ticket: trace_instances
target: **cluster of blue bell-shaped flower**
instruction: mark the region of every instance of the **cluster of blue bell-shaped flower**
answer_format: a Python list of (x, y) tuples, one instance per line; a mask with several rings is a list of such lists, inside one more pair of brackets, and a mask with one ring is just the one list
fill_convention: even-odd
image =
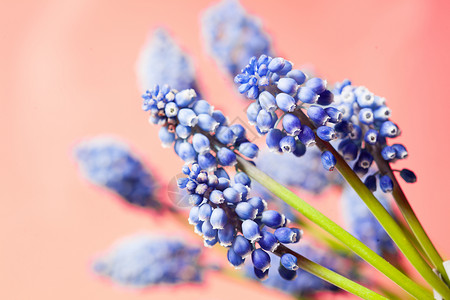
[(178, 238), (170, 238), (142, 233), (125, 238), (119, 241), (103, 256), (99, 258), (94, 262), (93, 267), (94, 272), (102, 276), (104, 276), (121, 285), (137, 288), (142, 288), (162, 284), (176, 284), (202, 281), (203, 268), (199, 262), (201, 251), (199, 247), (193, 246)]
[[(353, 189), (349, 185), (345, 185), (341, 198), (341, 207), (344, 219), (350, 232), (357, 238), (382, 257), (389, 258), (392, 263), (399, 258), (397, 248), (392, 240), (378, 221), (370, 211), (366, 205)], [(393, 214), (392, 208), (389, 201), (384, 193), (378, 191), (374, 194), (380, 202), (389, 213)]]
[[(176, 153), (187, 163), (197, 161), (201, 168), (209, 171), (217, 168), (218, 163), (224, 166), (233, 166), (236, 162), (236, 157), (233, 151), (227, 148), (227, 145), (232, 146), (243, 155), (251, 159), (256, 157), (259, 150), (256, 145), (248, 141), (244, 127), (239, 124), (228, 125), (228, 121), (221, 111), (215, 110), (207, 101), (197, 99), (196, 92), (192, 89), (180, 91), (172, 90), (169, 86), (165, 85), (161, 87), (157, 86), (143, 95), (143, 109), (150, 112), (150, 122), (162, 126), (159, 132), (159, 137), (162, 142), (163, 147), (169, 147), (173, 144)], [(215, 142), (221, 145), (215, 157), (211, 151), (215, 149), (208, 136), (214, 137)]]
[[(194, 224), (196, 231), (204, 237), (206, 245), (211, 246), (217, 243), (229, 248), (228, 259), (233, 266), (239, 267), (248, 255), (251, 255), (257, 276), (262, 279), (267, 276), (270, 265), (270, 257), (266, 251), (275, 251), (280, 242), (286, 244), (298, 242), (302, 234), (299, 229), (286, 227), (288, 221), (285, 216), (274, 210), (267, 210), (265, 201), (259, 197), (248, 197), (250, 190), (251, 180), (244, 172), (238, 172), (232, 181), (224, 167), (236, 165), (237, 161), (236, 150), (248, 158), (253, 159), (258, 153), (258, 147), (247, 140), (245, 130), (241, 124), (228, 125), (227, 118), (219, 111), (214, 109), (204, 100), (198, 100), (194, 90), (184, 90), (180, 92), (170, 89), (167, 85), (161, 88), (157, 87), (144, 96), (144, 110), (150, 110), (151, 120), (163, 125), (158, 133), (164, 147), (174, 145), (175, 152), (186, 162), (182, 172), (188, 176), (178, 180), (178, 185), (190, 194), (189, 201), (192, 206), (189, 218), (190, 223)], [(295, 266), (296, 258), (288, 253), (284, 256), (292, 256), (286, 264), (286, 274), (291, 274), (299, 267)], [(154, 113), (159, 106), (161, 109)]]
[(247, 13), (237, 0), (225, 0), (220, 3), (207, 9), (202, 17), (202, 31), (206, 49), (219, 65), (233, 77), (243, 65), (245, 65), (252, 56), (271, 53), (271, 45), (269, 37), (263, 30), (259, 19)]
[(168, 32), (162, 28), (158, 28), (151, 35), (142, 49), (136, 63), (136, 73), (139, 84), (142, 90), (146, 90), (158, 84), (168, 84), (173, 88), (181, 90), (196, 87), (195, 70), (191, 59), (172, 38)]
[[(263, 54), (258, 58), (252, 57), (249, 62), (235, 78), (235, 82), (239, 85), (238, 91), (248, 98), (255, 101), (248, 106), (247, 115), (249, 122), (254, 124), (259, 134), (267, 134), (266, 143), (271, 151), (292, 153), (297, 156), (305, 155), (306, 147), (315, 145), (316, 136), (325, 141), (331, 141), (342, 135), (346, 136), (350, 132), (341, 125), (343, 114), (336, 108), (329, 105), (333, 103), (333, 93), (327, 89), (327, 82), (317, 77), (309, 79), (301, 70), (293, 69), (292, 63), (280, 57), (273, 58)], [(337, 161), (330, 151), (324, 151), (321, 158), (324, 168), (332, 171)], [(305, 109), (309, 118), (317, 128), (313, 128), (300, 122), (299, 109)], [(282, 123), (281, 130), (277, 128), (279, 123)]]
[(130, 150), (127, 145), (120, 141), (111, 137), (101, 136), (81, 142), (75, 148), (75, 157), (84, 176), (93, 183), (113, 191), (118, 194), (124, 199), (131, 204), (143, 207), (160, 208), (161, 204), (156, 195), (157, 186), (151, 174), (145, 167), (137, 155)]
[[(190, 196), (189, 201), (193, 206), (190, 211), (189, 222), (195, 226), (195, 231), (204, 237), (205, 245), (211, 246), (217, 243), (228, 248), (228, 260), (234, 267), (239, 267), (244, 263), (246, 256), (251, 256), (255, 274), (260, 279), (267, 278), (271, 260), (268, 252), (275, 252), (280, 243), (289, 244), (298, 242), (302, 235), (302, 230), (287, 227), (288, 221), (284, 215), (274, 210), (268, 210), (266, 203), (261, 197), (249, 197), (251, 180), (244, 172), (237, 172), (232, 179), (222, 167), (213, 172), (209, 173), (194, 162), (190, 169), (186, 164), (182, 172), (188, 176), (179, 180), (179, 187), (186, 189)], [(280, 275), (287, 280), (295, 278), (297, 268), (297, 258), (290, 254), (283, 254), (282, 259), (282, 266), (279, 270)]]
[[(354, 162), (353, 169), (358, 175), (363, 176), (369, 173), (369, 168), (374, 160), (373, 151), (381, 151), (381, 155), (385, 161), (390, 162), (408, 157), (408, 153), (404, 145), (400, 144), (396, 144), (388, 145), (387, 141), (400, 135), (400, 130), (396, 124), (390, 121), (391, 111), (385, 104), (385, 98), (380, 97), (371, 92), (365, 86), (352, 86), (349, 79), (337, 84), (333, 90), (335, 97), (335, 101), (332, 106), (340, 110), (343, 116), (342, 126), (350, 128), (350, 134), (340, 142), (337, 148), (341, 153), (344, 159), (350, 162)], [(366, 177), (365, 182), (366, 186), (374, 192), (377, 188), (377, 177), (381, 188), (383, 192), (391, 192), (393, 188), (393, 183), (390, 177), (386, 174), (380, 174), (377, 172)], [(406, 168), (400, 171), (401, 177), (407, 182), (411, 183), (416, 181), (416, 177), (414, 173)]]

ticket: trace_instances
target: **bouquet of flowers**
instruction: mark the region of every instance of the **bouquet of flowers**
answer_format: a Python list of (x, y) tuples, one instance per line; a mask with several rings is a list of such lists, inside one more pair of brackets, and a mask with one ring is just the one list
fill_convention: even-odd
[[(177, 179), (176, 201), (169, 201), (160, 194), (160, 187), (164, 185), (126, 144), (111, 137), (99, 137), (80, 143), (74, 152), (84, 175), (92, 182), (113, 191), (130, 204), (160, 214), (171, 214), (182, 226), (191, 224), (195, 232), (201, 236), (206, 247), (222, 252), (232, 267), (244, 269), (246, 280), (258, 279), (266, 286), (275, 287), (295, 296), (314, 297), (323, 291), (338, 293), (346, 291), (365, 299), (404, 299), (406, 293), (414, 299), (450, 299), (449, 263), (443, 260), (420, 223), (398, 181), (414, 183), (417, 179), (413, 171), (407, 169), (395, 170), (392, 164), (409, 156), (406, 147), (394, 140), (402, 132), (392, 118), (386, 99), (347, 79), (334, 84), (280, 56), (272, 49), (271, 40), (258, 19), (248, 14), (237, 1), (226, 0), (205, 11), (201, 22), (205, 48), (228, 78), (231, 88), (248, 101), (245, 109), (248, 122), (227, 117), (204, 98), (190, 58), (164, 28), (156, 30), (142, 50), (137, 65), (139, 84), (143, 90), (142, 109), (149, 114), (149, 122), (159, 127), (159, 138), (163, 147), (173, 148), (180, 159), (181, 175)], [(226, 267), (202, 262), (201, 249), (187, 242), (146, 234), (127, 239), (93, 265), (96, 272), (122, 284), (140, 287), (164, 283), (201, 282), (205, 269), (232, 274)], [(333, 186), (341, 191), (341, 208), (347, 224), (345, 229), (304, 200), (299, 194), (315, 196)], [(391, 290), (365, 276), (361, 270), (369, 264), (404, 291)], [(426, 285), (411, 276), (401, 263), (403, 256), (423, 279)]]

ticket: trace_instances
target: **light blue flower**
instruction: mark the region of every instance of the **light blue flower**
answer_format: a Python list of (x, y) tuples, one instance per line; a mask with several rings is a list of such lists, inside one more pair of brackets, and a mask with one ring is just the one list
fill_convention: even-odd
[(142, 233), (127, 237), (115, 243), (108, 252), (94, 262), (93, 269), (97, 274), (110, 278), (114, 282), (121, 285), (137, 288), (141, 288), (163, 284), (176, 284), (202, 281), (202, 268), (199, 263), (201, 249), (197, 247), (189, 245), (183, 240), (171, 237), (152, 235)]
[[(345, 80), (336, 84), (333, 90), (335, 97), (335, 102), (331, 105), (340, 110), (343, 116), (343, 122), (335, 127), (337, 135), (344, 139), (340, 143), (338, 149), (349, 164), (353, 164), (353, 169), (358, 175), (363, 176), (369, 172), (369, 169), (374, 159), (373, 156), (375, 151), (380, 152), (382, 157), (385, 161), (390, 163), (408, 156), (406, 148), (400, 144), (389, 145), (390, 139), (400, 135), (400, 130), (397, 125), (390, 120), (391, 114), (391, 110), (386, 106), (385, 99), (376, 95), (363, 86), (353, 86), (349, 80)], [(385, 174), (380, 173), (367, 182), (372, 190), (377, 180), (384, 192), (388, 193), (392, 191), (392, 178)], [(410, 170), (410, 172), (415, 179), (415, 174)], [(349, 133), (347, 138), (342, 137)], [(342, 126), (346, 124), (349, 126)]]
[[(235, 83), (239, 85), (237, 90), (252, 102), (247, 109), (247, 116), (251, 124), (255, 126), (258, 133), (267, 134), (266, 143), (271, 150), (277, 152), (292, 153), (299, 157), (307, 152), (305, 147), (315, 146), (316, 136), (320, 139), (329, 142), (338, 138), (345, 138), (350, 132), (337, 134), (335, 128), (341, 126), (343, 114), (335, 108), (327, 107), (333, 103), (333, 93), (327, 89), (327, 81), (316, 77), (308, 79), (304, 72), (293, 68), (293, 64), (281, 57), (273, 58), (264, 54), (258, 57), (253, 56), (248, 63), (234, 79)], [(314, 127), (308, 122), (300, 121), (304, 113), (304, 109)], [(324, 166), (328, 172), (333, 169), (326, 163)], [(278, 125), (281, 120), (282, 128)]]
[(225, 70), (231, 76), (237, 74), (241, 68), (247, 64), (249, 59), (253, 56), (258, 56), (262, 54), (270, 55), (272, 53), (270, 40), (267, 34), (263, 31), (260, 20), (247, 13), (237, 0), (225, 0), (207, 9), (202, 18), (202, 30), (204, 43), (208, 53), (216, 60), (217, 64)]
[(157, 184), (152, 176), (143, 164), (138, 156), (133, 153), (126, 144), (114, 138), (105, 136), (100, 136), (82, 142), (77, 145), (74, 152), (76, 160), (84, 177), (93, 183), (108, 189), (116, 193), (128, 202), (134, 205), (145, 207), (159, 208), (161, 204), (157, 198), (156, 193)]
[(139, 84), (142, 90), (150, 89), (157, 85), (168, 84), (172, 87), (179, 90), (191, 88), (195, 87), (195, 70), (192, 62), (190, 58), (172, 38), (168, 32), (162, 28), (158, 28), (149, 37), (142, 49), (136, 64), (136, 70)]

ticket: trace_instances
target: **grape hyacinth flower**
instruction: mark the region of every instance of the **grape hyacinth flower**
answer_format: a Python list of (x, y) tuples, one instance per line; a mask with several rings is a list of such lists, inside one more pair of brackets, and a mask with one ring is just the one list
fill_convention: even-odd
[[(367, 93), (362, 98), (358, 93), (364, 89), (356, 89), (349, 99), (354, 105), (349, 105), (346, 110), (333, 105), (334, 93), (327, 89), (327, 82), (320, 78), (308, 78), (301, 70), (293, 69), (292, 63), (280, 57), (273, 58), (262, 54), (259, 58), (253, 56), (249, 62), (234, 79), (240, 93), (252, 101), (247, 110), (247, 114), (250, 124), (255, 125), (257, 132), (266, 136), (266, 144), (272, 151), (280, 153), (290, 152), (304, 154), (303, 148), (315, 145), (325, 153), (321, 158), (325, 169), (332, 170), (337, 166), (355, 190), (364, 195), (364, 201), (370, 204), (371, 210), (410, 261), (429, 282), (433, 281), (435, 287), (446, 293), (445, 288), (436, 278), (435, 274), (425, 267), (427, 263), (409, 239), (404, 239), (404, 232), (389, 213), (373, 195), (367, 192), (366, 187), (361, 181), (355, 179), (354, 175), (362, 177), (368, 173), (374, 159), (381, 170), (373, 175), (380, 176), (380, 187), (385, 192), (396, 191), (396, 201), (404, 203), (402, 213), (414, 227), (415, 235), (420, 235), (419, 239), (426, 244), (427, 252), (441, 273), (445, 275), (442, 269), (442, 260), (421, 226), (394, 177), (388, 163), (384, 159), (381, 163), (377, 151), (371, 151), (370, 147), (364, 149), (352, 140), (361, 141), (363, 137), (371, 143), (395, 137), (399, 134), (398, 126), (386, 118), (389, 114), (389, 110), (383, 106), (383, 100)], [(341, 157), (329, 143), (336, 139), (342, 140), (336, 148), (343, 156)], [(407, 156), (403, 146), (395, 145), (399, 150), (399, 158)], [(373, 104), (381, 110), (376, 113), (371, 111)], [(375, 178), (371, 178), (368, 182), (373, 190)], [(344, 160), (356, 161), (353, 166), (346, 164)], [(360, 125), (352, 123), (356, 117)], [(298, 131), (298, 122), (299, 120), (302, 127)], [(408, 181), (414, 181), (413, 177), (408, 176)], [(297, 147), (293, 148), (293, 137)], [(365, 130), (368, 125), (372, 130)], [(285, 121), (284, 116), (290, 116)]]
[[(336, 99), (334, 106), (342, 111), (345, 126), (341, 126), (342, 131), (348, 130), (352, 133), (338, 145), (338, 149), (349, 162), (354, 160), (353, 169), (358, 176), (362, 177), (368, 174), (364, 183), (372, 192), (376, 190), (377, 184), (384, 193), (392, 193), (394, 199), (413, 233), (413, 237), (420, 245), (421, 249), (432, 264), (444, 278), (449, 283), (449, 277), (443, 266), (443, 259), (427, 235), (396, 178), (393, 172), (400, 172), (400, 176), (406, 183), (413, 183), (418, 179), (412, 170), (404, 169), (400, 171), (392, 169), (390, 163), (407, 157), (408, 153), (404, 145), (397, 143), (393, 145), (390, 139), (398, 137), (401, 133), (399, 127), (390, 120), (391, 111), (385, 103), (385, 99), (376, 95), (363, 86), (353, 86), (348, 79), (336, 85), (333, 91)], [(408, 258), (413, 263), (420, 261), (424, 265), (422, 258), (416, 251), (415, 258)], [(401, 246), (401, 241), (390, 234), (404, 254), (405, 245)], [(369, 175), (369, 168), (374, 161), (378, 169)], [(424, 268), (421, 275), (428, 271), (427, 277), (430, 283), (433, 274)], [(435, 281), (434, 287), (440, 286), (440, 281)], [(437, 287), (444, 293), (448, 292), (441, 287)], [(407, 245), (410, 250), (415, 250), (412, 245)], [(385, 226), (386, 231), (391, 230), (390, 226)]]
[(215, 59), (219, 66), (233, 76), (245, 65), (252, 56), (258, 56), (265, 53), (271, 53), (271, 46), (269, 37), (263, 30), (259, 20), (247, 13), (237, 0), (224, 0), (206, 11), (202, 18), (202, 31), (206, 49), (209, 54)]
[(157, 28), (150, 37), (142, 49), (136, 64), (136, 70), (139, 83), (142, 90), (146, 90), (158, 84), (169, 84), (174, 88), (181, 90), (196, 87), (195, 70), (190, 58), (176, 43), (165, 29), (161, 28)]
[[(389, 120), (391, 111), (385, 104), (384, 98), (376, 96), (364, 87), (353, 87), (348, 80), (336, 85), (332, 92), (328, 90), (326, 81), (319, 78), (308, 78), (302, 71), (294, 69), (292, 63), (280, 57), (273, 58), (262, 54), (259, 58), (252, 57), (249, 62), (235, 78), (235, 82), (239, 85), (238, 91), (251, 100), (256, 100), (248, 106), (247, 114), (250, 123), (254, 125), (260, 134), (266, 134), (266, 143), (270, 150), (279, 153), (293, 153), (297, 156), (302, 156), (306, 152), (304, 148), (315, 144), (317, 137), (325, 142), (330, 142), (339, 138), (339, 143), (336, 147), (343, 157), (352, 167), (354, 172), (361, 177), (367, 174), (379, 151), (382, 158), (388, 162), (408, 157), (406, 149), (402, 144), (387, 145), (387, 138), (393, 138), (399, 135), (400, 131), (394, 123)], [(377, 176), (381, 183), (381, 187), (384, 192), (392, 192), (394, 184), (388, 170), (382, 170), (370, 179), (372, 184), (377, 181)], [(321, 158), (323, 166), (326, 170), (332, 171), (337, 163), (336, 157), (330, 151), (323, 151)], [(406, 182), (414, 182), (416, 178), (413, 172), (409, 170), (408, 174)], [(404, 170), (401, 175), (407, 174)]]
[[(310, 206), (306, 202), (262, 172), (242, 156), (252, 159), (258, 155), (258, 147), (248, 141), (242, 128), (231, 127), (223, 114), (213, 109), (206, 101), (198, 100), (194, 89), (174, 90), (165, 85), (156, 87), (144, 95), (143, 109), (150, 112), (150, 122), (160, 125), (159, 137), (164, 147), (174, 146), (176, 154), (186, 162), (182, 172), (187, 176), (178, 181), (179, 187), (187, 191), (191, 206), (189, 220), (195, 227), (195, 231), (204, 237), (206, 247), (219, 243), (228, 248), (227, 258), (233, 266), (241, 266), (247, 257), (251, 257), (255, 276), (261, 280), (267, 277), (271, 262), (270, 253), (281, 255), (279, 273), (282, 278), (292, 280), (296, 277), (298, 266), (319, 276), (324, 269), (280, 244), (297, 242), (301, 235), (300, 229), (286, 227), (287, 220), (279, 211), (267, 210), (261, 198), (249, 196), (251, 181), (247, 175), (266, 186), (270, 191), (294, 207), (305, 216), (333, 235), (360, 256), (394, 281), (417, 299), (427, 299), (427, 291), (328, 218)], [(383, 99), (375, 96), (361, 87), (349, 88), (349, 81), (337, 86), (338, 92), (327, 89), (327, 82), (320, 78), (308, 78), (304, 72), (292, 68), (292, 63), (280, 57), (271, 58), (267, 52), (257, 57), (252, 57), (249, 62), (235, 78), (240, 93), (253, 100), (246, 111), (249, 121), (261, 135), (266, 135), (266, 143), (273, 152), (290, 153), (298, 157), (305, 155), (307, 147), (317, 144), (320, 151), (320, 161), (325, 170), (332, 171), (336, 166), (367, 204), (407, 258), (428, 283), (446, 298), (450, 293), (445, 285), (433, 271), (410, 240), (406, 239), (401, 227), (369, 190), (373, 192), (379, 187), (384, 192), (393, 192), (395, 199), (407, 201), (390, 169), (389, 162), (407, 157), (405, 146), (399, 144), (387, 145), (386, 140), (399, 134), (398, 127), (386, 117), (391, 113), (384, 105)], [(213, 48), (225, 57), (225, 67), (234, 74), (241, 51), (236, 51), (237, 47), (221, 47), (221, 39), (230, 35), (232, 43), (239, 41), (242, 32), (253, 32), (240, 23), (237, 30), (228, 30), (234, 24), (229, 20), (223, 23), (227, 26), (213, 26), (229, 14), (233, 19), (238, 15), (231, 6), (216, 16), (210, 17), (206, 30), (213, 28), (211, 37)], [(433, 247), (417, 220), (409, 224), (426, 254), (447, 282), (446, 274), (442, 270), (442, 259)], [(384, 299), (356, 284), (337, 280), (338, 274), (328, 273), (324, 278), (364, 298)], [(403, 169), (399, 175), (407, 182), (413, 182), (417, 179), (413, 172)], [(347, 88), (350, 92), (347, 99), (334, 102)], [(343, 157), (328, 143), (338, 139), (342, 140), (336, 147)], [(368, 175), (374, 160), (380, 169)], [(258, 34), (252, 33), (252, 38), (245, 37), (246, 41), (258, 40)], [(410, 207), (408, 213), (404, 214), (406, 219), (413, 214)], [(236, 174), (228, 168), (236, 166)], [(366, 176), (363, 184), (358, 178)], [(385, 165), (380, 166), (380, 156)]]
[[(377, 253), (383, 257), (398, 258), (398, 251), (390, 237), (372, 214), (364, 203), (352, 188), (347, 185), (344, 189), (341, 198), (341, 209), (350, 232), (356, 237)], [(392, 210), (389, 201), (382, 192), (375, 192), (376, 196), (386, 209), (392, 214)]]
[(157, 187), (154, 179), (137, 155), (132, 152), (127, 145), (120, 141), (110, 137), (101, 136), (79, 143), (76, 147), (74, 153), (82, 173), (86, 179), (99, 186), (103, 187), (116, 193), (129, 203), (135, 205), (142, 207), (149, 207), (155, 209), (159, 209), (162, 205), (157, 198), (156, 191)]
[[(237, 172), (233, 178), (225, 169), (237, 163), (237, 155), (232, 149), (249, 158), (256, 157), (258, 148), (246, 138), (245, 128), (238, 124), (229, 125), (227, 120), (219, 110), (196, 110), (198, 101), (194, 90), (175, 91), (166, 86), (156, 87), (144, 95), (144, 109), (150, 112), (152, 122), (156, 109), (156, 117), (167, 120), (160, 123), (160, 139), (165, 146), (173, 144), (176, 154), (186, 162), (181, 171), (187, 176), (178, 180), (179, 187), (189, 193), (189, 201), (192, 206), (189, 216), (189, 222), (195, 226), (195, 232), (204, 237), (205, 246), (212, 246), (218, 243), (228, 248), (228, 260), (235, 267), (241, 266), (247, 257), (251, 257), (257, 274), (267, 274), (270, 264), (270, 256), (266, 253), (275, 251), (280, 243), (289, 244), (298, 242), (302, 235), (302, 230), (288, 227), (286, 217), (275, 210), (267, 210), (266, 202), (261, 197), (248, 197), (251, 190), (251, 179), (243, 172)], [(165, 116), (165, 108), (171, 103), (175, 103), (178, 108), (178, 115), (171, 117)], [(178, 135), (178, 126), (190, 127), (190, 134), (182, 137)]]
[[(190, 202), (193, 206), (190, 211), (189, 222), (195, 226), (196, 232), (204, 237), (206, 246), (211, 246), (217, 243), (228, 248), (228, 260), (234, 267), (240, 267), (250, 255), (257, 272), (266, 273), (270, 265), (270, 257), (266, 252), (274, 252), (280, 243), (289, 244), (298, 242), (303, 232), (296, 228), (285, 227), (288, 222), (284, 215), (274, 210), (267, 210), (266, 202), (260, 197), (249, 197), (251, 181), (245, 173), (238, 172), (230, 182), (232, 177), (222, 169), (221, 173), (217, 172), (207, 172), (194, 162), (190, 168), (185, 166), (182, 171), (188, 176), (179, 180), (179, 188), (185, 188), (190, 194)], [(246, 184), (241, 183), (244, 176)]]
[[(342, 115), (337, 109), (328, 107), (333, 101), (333, 94), (328, 90), (326, 81), (316, 77), (309, 79), (302, 70), (294, 69), (292, 63), (280, 57), (273, 58), (264, 54), (258, 57), (252, 57), (249, 62), (235, 78), (235, 83), (239, 85), (238, 90), (249, 99), (253, 101), (248, 108), (247, 113), (250, 123), (255, 125), (257, 132), (266, 136), (266, 143), (271, 151), (281, 153), (292, 153), (298, 157), (302, 156), (307, 152), (305, 147), (314, 146), (316, 136), (327, 142), (332, 141), (338, 138), (337, 128), (341, 127)], [(327, 153), (322, 156), (322, 161), (326, 170), (334, 170), (335, 159), (331, 153)], [(314, 125), (314, 129), (301, 121), (303, 112), (304, 109), (306, 114)]]
[[(363, 86), (353, 86), (348, 79), (336, 84), (333, 90), (335, 97), (335, 101), (332, 105), (343, 113), (343, 124), (347, 124), (348, 128), (340, 127), (338, 131), (340, 135), (345, 130), (351, 131), (349, 135), (341, 140), (338, 149), (349, 163), (353, 162), (353, 169), (358, 175), (363, 176), (368, 173), (370, 167), (378, 154), (379, 160), (375, 163), (380, 164), (384, 159), (386, 167), (390, 163), (407, 157), (408, 153), (404, 145), (400, 144), (395, 144), (389, 145), (389, 139), (398, 137), (401, 132), (397, 125), (390, 120), (391, 115), (391, 111), (386, 104), (386, 100), (376, 95)], [(381, 189), (385, 192), (391, 192), (393, 188), (392, 179), (386, 174), (386, 170), (379, 170), (372, 179), (372, 185), (379, 181)], [(408, 170), (413, 177), (415, 177), (414, 173)]]
[(171, 238), (142, 233), (127, 237), (119, 241), (104, 255), (96, 260), (93, 265), (93, 269), (97, 274), (108, 278), (118, 284), (135, 288), (141, 288), (164, 284), (176, 284), (196, 282), (201, 282), (203, 269), (199, 262), (201, 253), (201, 249), (195, 246), (190, 245), (181, 239), (171, 237)]

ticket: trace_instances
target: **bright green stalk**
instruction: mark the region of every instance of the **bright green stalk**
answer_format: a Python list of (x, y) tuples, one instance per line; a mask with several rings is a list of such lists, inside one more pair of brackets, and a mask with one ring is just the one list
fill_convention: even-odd
[(319, 240), (324, 242), (331, 249), (349, 258), (354, 257), (354, 253), (348, 249), (345, 245), (334, 237), (328, 235), (316, 227), (312, 226), (312, 224), (308, 222), (298, 220), (294, 222), (299, 225), (302, 229), (304, 229), (310, 233), (313, 236)]
[[(340, 254), (344, 258), (348, 260), (355, 266), (361, 261), (355, 259), (356, 257), (354, 253), (340, 241), (334, 237), (325, 232), (316, 225), (307, 219), (301, 220), (297, 217), (292, 221), (306, 231), (312, 236), (319, 241), (321, 241), (329, 247), (333, 251), (335, 251)], [(398, 300), (403, 299), (394, 292), (378, 284), (374, 284), (375, 288), (390, 299), (394, 300)], [(403, 270), (400, 265), (393, 265), (397, 268), (402, 272), (407, 275), (406, 270)]]
[(379, 147), (371, 147), (369, 149), (381, 173), (387, 175), (392, 179), (394, 186), (392, 194), (403, 216), (412, 230), (412, 232), (418, 241), (427, 258), (431, 261), (433, 265), (440, 273), (447, 284), (450, 283), (448, 275), (443, 266), (443, 260), (431, 241), (417, 217), (412, 208), (398, 182), (395, 177), (389, 164), (382, 158)]
[(303, 215), (334, 236), (357, 254), (363, 259), (380, 271), (402, 288), (417, 299), (433, 299), (433, 297), (428, 291), (405, 275), (381, 257), (368, 247), (330, 219), (300, 198), (294, 193), (251, 164), (241, 157), (237, 155), (238, 167), (249, 176), (261, 184), (275, 195), (284, 201), (298, 211)]
[(349, 292), (364, 299), (382, 300), (383, 299), (387, 300), (388, 298), (384, 297), (377, 293), (353, 281), (318, 264), (297, 253), (282, 245), (278, 246), (276, 251), (277, 255), (281, 255), (285, 253), (289, 253), (297, 257), (297, 265), (304, 270), (322, 279), (335, 285), (340, 288)]
[[(342, 157), (330, 144), (316, 137), (316, 145), (323, 151), (330, 151), (337, 160), (336, 167), (342, 175), (364, 202), (392, 239), (396, 244), (400, 250), (415, 268), (428, 283), (445, 298), (450, 299), (450, 290), (446, 284), (437, 276), (405, 235), (402, 229), (389, 213), (375, 197), (371, 191), (370, 191)], [(300, 110), (294, 111), (303, 124), (315, 129), (315, 127), (306, 115)]]

